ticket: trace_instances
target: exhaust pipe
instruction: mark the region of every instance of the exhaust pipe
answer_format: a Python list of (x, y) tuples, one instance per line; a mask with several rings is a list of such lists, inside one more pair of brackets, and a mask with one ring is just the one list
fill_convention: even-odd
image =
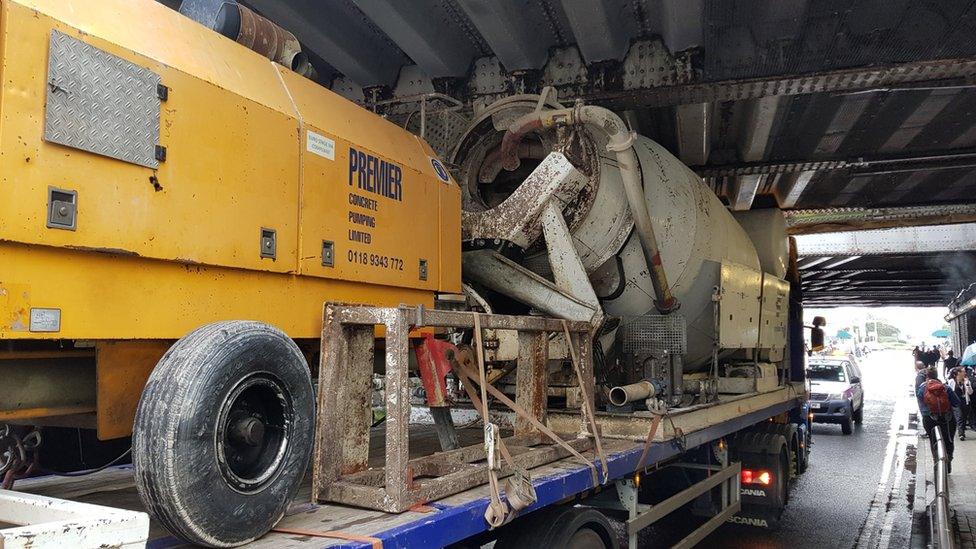
[(315, 79), (315, 71), (308, 59), (295, 35), (233, 0), (184, 0), (179, 9), (180, 13), (229, 38), (277, 63), (287, 67), (299, 74), (311, 79)]
[(642, 400), (655, 396), (657, 392), (655, 385), (649, 381), (646, 380), (635, 383), (611, 388), (608, 395), (610, 402), (615, 406), (622, 406), (633, 401)]

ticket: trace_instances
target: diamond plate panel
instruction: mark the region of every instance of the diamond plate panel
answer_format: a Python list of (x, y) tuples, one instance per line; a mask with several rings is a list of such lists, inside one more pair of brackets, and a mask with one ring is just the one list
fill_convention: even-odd
[(48, 141), (151, 168), (158, 168), (158, 162), (155, 156), (155, 147), (159, 142), (161, 107), (156, 88), (161, 82), (160, 75), (57, 31), (52, 31), (50, 42), (44, 139)]
[(657, 353), (665, 351), (673, 355), (681, 355), (685, 354), (687, 347), (686, 323), (684, 317), (676, 312), (668, 315), (657, 315), (653, 314), (626, 318), (622, 319), (624, 323), (622, 327), (623, 333), (623, 346), (625, 352), (648, 352)]

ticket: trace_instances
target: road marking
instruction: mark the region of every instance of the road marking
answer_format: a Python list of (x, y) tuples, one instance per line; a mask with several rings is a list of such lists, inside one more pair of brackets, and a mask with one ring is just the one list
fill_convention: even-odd
[(914, 440), (915, 431), (907, 429), (907, 420), (913, 401), (902, 396), (895, 401), (888, 429), (888, 438), (876, 491), (870, 505), (870, 510), (854, 546), (859, 549), (885, 549), (889, 547), (897, 509), (893, 503), (899, 495), (909, 443), (899, 439), (911, 434)]

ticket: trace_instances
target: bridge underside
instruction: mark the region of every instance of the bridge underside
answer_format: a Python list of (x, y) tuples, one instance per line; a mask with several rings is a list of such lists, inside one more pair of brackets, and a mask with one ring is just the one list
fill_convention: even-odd
[[(550, 85), (567, 104), (576, 98), (617, 109), (635, 130), (661, 143), (696, 170), (733, 211), (776, 206), (790, 211), (791, 231), (797, 234), (976, 222), (976, 17), (976, 4), (965, 0), (926, 2), (859, 0), (840, 9), (825, 0), (732, 3), (721, 0), (425, 0), (241, 0), (245, 4), (294, 32), (309, 52), (321, 84), (419, 133), (446, 159), (469, 121), (489, 102), (515, 93), (536, 93)], [(965, 282), (971, 281), (972, 240), (948, 255), (937, 249), (859, 255), (839, 249), (802, 253), (808, 304), (945, 304), (959, 279), (945, 274), (944, 263), (966, 265)], [(183, 5), (218, 4), (226, 0), (183, 0)], [(179, 10), (181, 0), (160, 0)]]

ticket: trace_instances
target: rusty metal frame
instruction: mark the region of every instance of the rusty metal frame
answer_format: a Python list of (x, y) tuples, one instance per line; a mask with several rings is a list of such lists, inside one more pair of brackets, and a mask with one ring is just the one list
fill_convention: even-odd
[[(409, 460), (409, 333), (423, 327), (473, 328), (475, 315), (465, 312), (430, 310), (418, 307), (387, 308), (326, 303), (324, 313), (313, 479), (313, 500), (335, 502), (395, 513), (487, 483), (488, 471), (482, 444)], [(546, 415), (548, 339), (550, 333), (563, 334), (565, 321), (550, 318), (481, 314), (481, 328), (519, 331), (519, 366), (516, 375), (516, 404), (544, 424)], [(377, 325), (385, 327), (385, 347), (387, 412), (384, 467), (369, 469), (370, 406), (374, 345), (374, 330)], [(527, 469), (569, 456), (568, 450), (552, 444), (523, 417), (516, 421), (514, 436), (504, 439), (516, 463), (504, 465), (498, 476), (511, 475), (513, 465)], [(595, 384), (592, 360), (591, 324), (584, 322), (565, 322), (579, 351), (582, 378), (578, 382), (592, 396)], [(565, 437), (568, 444), (580, 453), (592, 447), (592, 440), (584, 434), (582, 414), (576, 431)]]
[(787, 75), (650, 87), (617, 91), (600, 91), (586, 94), (581, 97), (588, 103), (596, 103), (615, 110), (623, 110), (639, 107), (646, 108), (725, 101), (740, 101), (753, 98), (876, 89), (880, 90), (910, 88), (918, 83), (925, 83), (926, 87), (954, 85), (966, 85), (967, 79), (976, 75), (976, 57), (957, 58), (883, 65), (864, 68), (842, 69), (792, 75)]

